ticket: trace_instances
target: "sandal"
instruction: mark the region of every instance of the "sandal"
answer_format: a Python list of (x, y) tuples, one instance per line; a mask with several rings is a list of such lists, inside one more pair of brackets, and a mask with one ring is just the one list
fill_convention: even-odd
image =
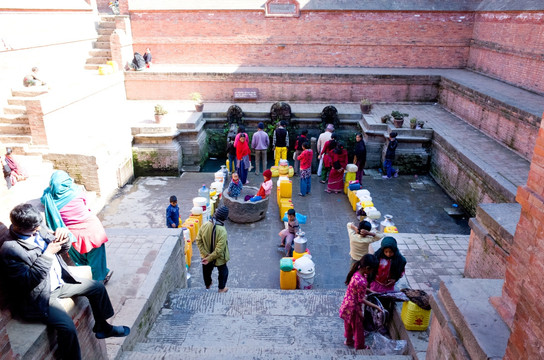
[(111, 330), (107, 333), (103, 332), (99, 332), (95, 333), (95, 337), (98, 339), (103, 339), (111, 337), (125, 337), (129, 335), (130, 333), (130, 328), (126, 326), (112, 326)]

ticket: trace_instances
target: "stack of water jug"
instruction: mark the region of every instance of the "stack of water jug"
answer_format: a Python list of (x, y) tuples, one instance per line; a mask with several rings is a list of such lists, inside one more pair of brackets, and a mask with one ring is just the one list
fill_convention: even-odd
[(293, 257), (285, 257), (280, 260), (280, 288), (284, 290), (303, 289), (312, 289), (315, 273), (315, 265), (309, 252), (306, 245), (308, 243), (304, 232), (298, 231), (293, 242), (294, 248)]

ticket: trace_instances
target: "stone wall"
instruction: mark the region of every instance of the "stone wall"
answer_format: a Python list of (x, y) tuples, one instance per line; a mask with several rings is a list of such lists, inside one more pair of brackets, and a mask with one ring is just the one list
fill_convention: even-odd
[(126, 144), (125, 149), (121, 151), (108, 153), (97, 150), (95, 155), (56, 153), (50, 153), (44, 156), (44, 159), (52, 162), (55, 169), (66, 171), (77, 183), (85, 186), (86, 190), (95, 192), (104, 199), (106, 199), (113, 195), (118, 188), (123, 186), (128, 182), (132, 180), (134, 174), (132, 156), (130, 149), (130, 144)]
[(496, 99), (443, 77), (440, 84), (439, 96), (441, 105), (451, 111), (489, 136), (513, 150), (523, 157), (530, 160), (540, 124), (540, 118), (520, 109), (503, 103)]
[(544, 127), (541, 126), (536, 142), (527, 185), (519, 188), (516, 200), (521, 204), (521, 217), (516, 229), (511, 254), (508, 260), (504, 286), (501, 297), (493, 299), (497, 309), (512, 331), (507, 347), (505, 359), (509, 360), (526, 359), (537, 359), (544, 358), (544, 329), (542, 325), (542, 315), (544, 311), (544, 303), (542, 299), (542, 275), (544, 271), (544, 210)]
[(327, 73), (295, 73), (269, 72), (257, 73), (253, 72), (219, 73), (194, 73), (182, 71), (176, 72), (154, 72), (152, 67), (151, 71), (125, 73), (125, 83), (127, 99), (132, 100), (170, 100), (189, 99), (189, 94), (197, 89), (207, 101), (233, 101), (233, 88), (259, 88), (259, 101), (268, 101), (345, 102), (358, 102), (365, 97), (382, 102), (433, 102), (438, 98), (439, 76), (367, 75)]
[(465, 277), (476, 278), (504, 279), (506, 268), (507, 258), (510, 253), (510, 251), (516, 226), (519, 220), (520, 206), (516, 203), (511, 204), (505, 203), (503, 204), (482, 204), (478, 206), (476, 213), (476, 217), (470, 219), (469, 223), (471, 230), (470, 240), (466, 260), (464, 273)]
[(508, 12), (481, 12), (474, 15), (474, 26), (467, 67), (523, 88), (544, 94), (544, 84), (541, 80), (544, 76), (544, 59), (542, 55), (544, 48), (544, 13), (541, 6), (541, 11), (523, 12), (516, 11)]

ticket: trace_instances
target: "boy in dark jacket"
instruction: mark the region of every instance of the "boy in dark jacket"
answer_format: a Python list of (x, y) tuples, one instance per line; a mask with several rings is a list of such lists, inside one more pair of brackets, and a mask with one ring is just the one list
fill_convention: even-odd
[(395, 152), (398, 145), (397, 136), (397, 132), (391, 132), (389, 136), (389, 142), (386, 151), (384, 164), (385, 174), (381, 178), (388, 179), (394, 176), (394, 177), (398, 177), (398, 170), (393, 169), (393, 162), (395, 158)]

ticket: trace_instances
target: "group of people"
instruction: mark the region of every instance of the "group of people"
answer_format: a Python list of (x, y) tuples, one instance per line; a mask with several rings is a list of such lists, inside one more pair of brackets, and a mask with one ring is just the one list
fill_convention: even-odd
[[(89, 300), (95, 323), (92, 330), (98, 339), (129, 336), (130, 328), (126, 326), (113, 326), (106, 321), (114, 315), (114, 310), (105, 286), (114, 272), (107, 268), (105, 246), (108, 239), (100, 220), (92, 213), (87, 203), (84, 189), (75, 184), (65, 171), (55, 171), (52, 175), (49, 187), (45, 189), (41, 200), (45, 208), (45, 220), (37, 208), (30, 204), (17, 205), (10, 212), (11, 226), (0, 233), (0, 272), (2, 280), (3, 292), (7, 297), (13, 316), (27, 320), (43, 322), (57, 331), (58, 351), (61, 359), (81, 359), (81, 353), (76, 327), (59, 300), (65, 298), (84, 296)], [(93, 280), (76, 276), (64, 260), (66, 256), (76, 265), (90, 265)]]

